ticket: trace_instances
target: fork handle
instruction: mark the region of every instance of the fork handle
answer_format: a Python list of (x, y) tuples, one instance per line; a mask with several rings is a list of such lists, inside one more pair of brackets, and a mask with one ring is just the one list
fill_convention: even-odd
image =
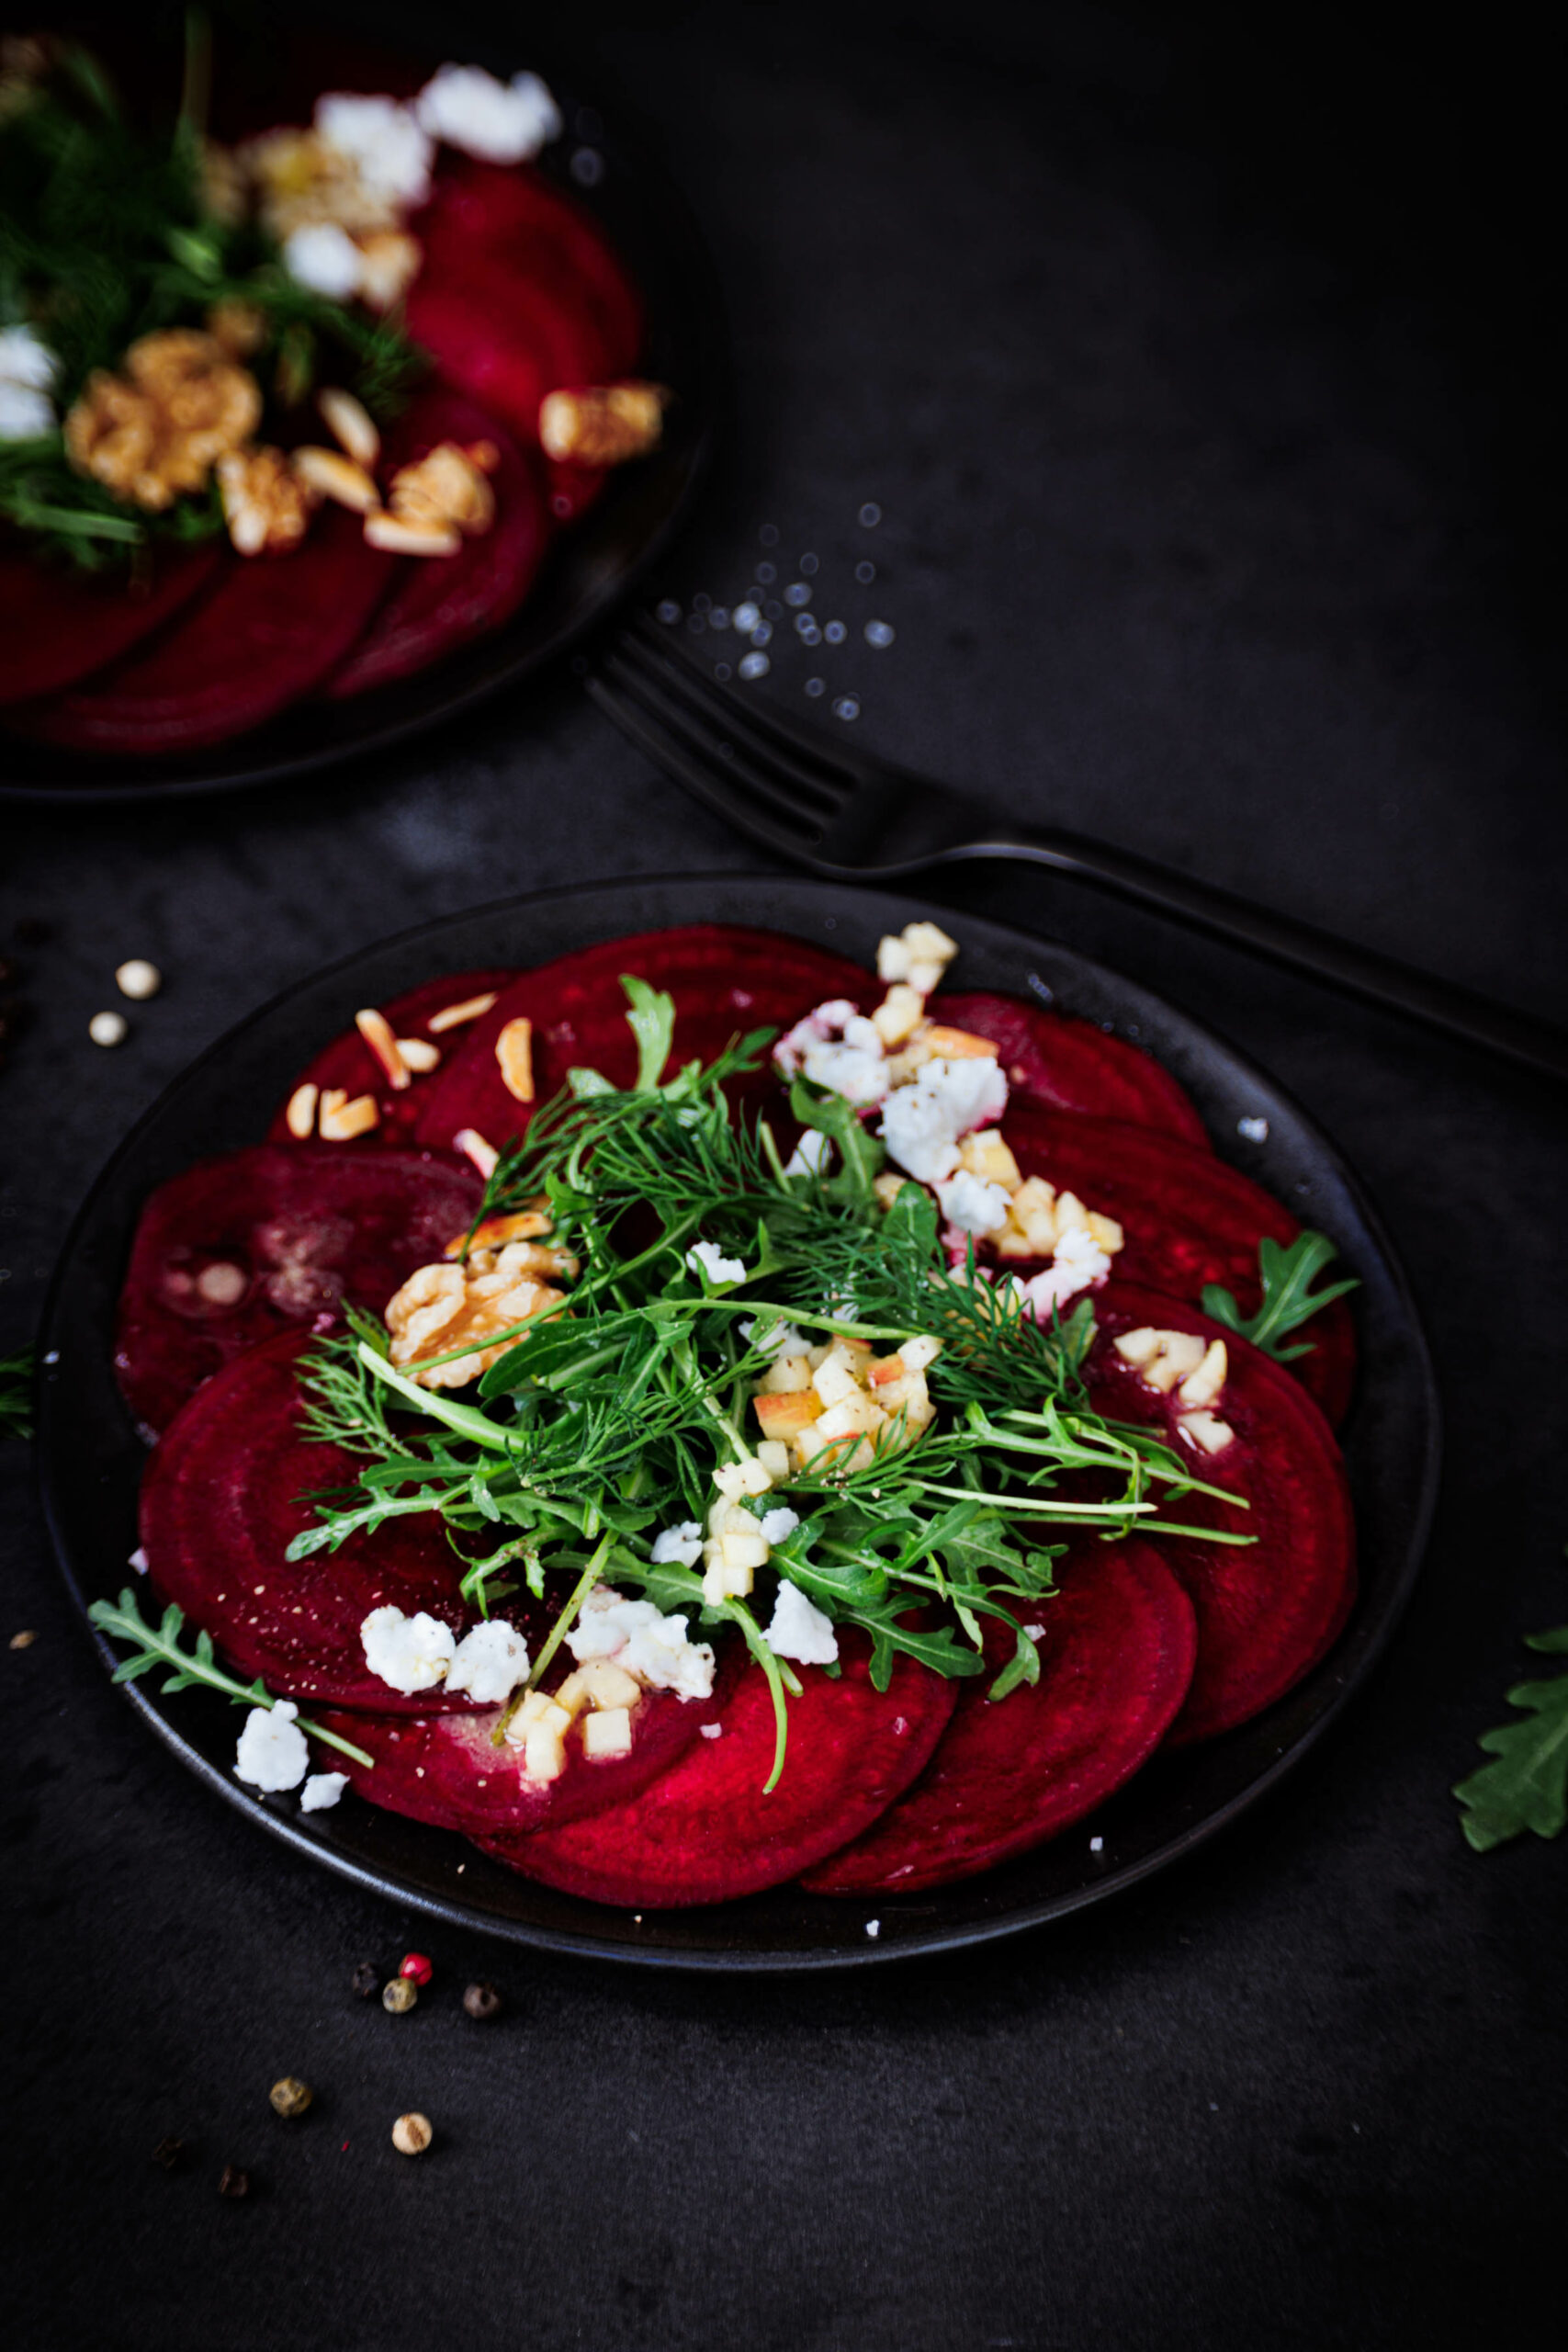
[(1034, 864), (1080, 878), (1396, 1012), (1559, 1080), (1568, 1079), (1568, 1031), (1281, 914), (1258, 908), (1227, 891), (1158, 866), (1135, 855), (1070, 833), (1015, 829), (1003, 825), (947, 853), (948, 859), (994, 858)]

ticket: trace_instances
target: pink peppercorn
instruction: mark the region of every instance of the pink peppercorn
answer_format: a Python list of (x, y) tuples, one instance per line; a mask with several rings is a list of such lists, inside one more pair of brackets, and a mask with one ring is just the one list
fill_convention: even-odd
[(419, 1985), (428, 1984), (433, 1975), (433, 1963), (426, 1955), (417, 1952), (408, 1952), (401, 1961), (399, 1974), (411, 1979)]

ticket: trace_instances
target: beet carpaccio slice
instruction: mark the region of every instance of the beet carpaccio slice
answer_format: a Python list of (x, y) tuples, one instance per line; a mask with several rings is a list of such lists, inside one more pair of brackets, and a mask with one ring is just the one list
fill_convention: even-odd
[(51, 695), (75, 684), (122, 656), (173, 618), (209, 582), (220, 558), (216, 543), (188, 549), (160, 551), (154, 577), (144, 585), (130, 583), (118, 572), (103, 581), (54, 569), (26, 554), (0, 554), (0, 707)]
[[(1198, 1659), (1190, 1693), (1169, 1736), (1174, 1745), (1204, 1739), (1248, 1720), (1291, 1689), (1327, 1650), (1345, 1623), (1355, 1592), (1355, 1524), (1342, 1462), (1329, 1426), (1311, 1397), (1271, 1359), (1181, 1302), (1116, 1282), (1096, 1302), (1100, 1334), (1085, 1372), (1092, 1403), (1107, 1418), (1159, 1427), (1174, 1451), (1201, 1479), (1244, 1497), (1250, 1509), (1235, 1508), (1195, 1494), (1162, 1502), (1161, 1519), (1231, 1531), (1257, 1539), (1243, 1547), (1161, 1535), (1160, 1551), (1185, 1585), (1197, 1611)], [(1211, 1456), (1179, 1436), (1177, 1399), (1152, 1388), (1113, 1349), (1116, 1336), (1139, 1327), (1181, 1330), (1226, 1343), (1229, 1374), (1212, 1409), (1235, 1433), (1234, 1444)]]
[(418, 459), (442, 441), (466, 447), (487, 441), (497, 450), (500, 463), (489, 478), (497, 506), (491, 530), (465, 539), (456, 555), (409, 561), (360, 640), (321, 689), (329, 699), (346, 699), (429, 666), (456, 647), (501, 627), (524, 602), (547, 552), (551, 532), (544, 495), (533, 464), (494, 418), (457, 394), (436, 389), (421, 395), (389, 440), (388, 463), (394, 466)]
[(272, 1119), (267, 1139), (279, 1143), (292, 1140), (287, 1119), (288, 1105), (300, 1086), (313, 1083), (321, 1092), (342, 1089), (352, 1101), (368, 1092), (378, 1102), (378, 1125), (333, 1149), (359, 1154), (409, 1143), (421, 1120), (427, 1097), (444, 1065), (461, 1050), (468, 1034), (467, 1023), (450, 1029), (431, 1030), (431, 1020), (479, 997), (500, 993), (517, 977), (513, 968), (475, 970), (429, 981), (378, 1006), (398, 1040), (420, 1039), (443, 1057), (433, 1071), (410, 1070), (408, 1086), (396, 1090), (356, 1026), (340, 1034), (306, 1065)]
[[(849, 960), (783, 934), (724, 925), (694, 925), (633, 936), (573, 954), (524, 974), (468, 1035), (468, 1041), (425, 1095), (419, 1138), (446, 1148), (460, 1130), (472, 1129), (498, 1148), (525, 1129), (533, 1109), (507, 1091), (495, 1057), (496, 1039), (507, 1023), (523, 1016), (533, 1022), (535, 1104), (550, 1099), (572, 1066), (594, 1067), (618, 1088), (635, 1083), (637, 1056), (619, 976), (630, 974), (672, 994), (677, 1008), (671, 1069), (693, 1059), (710, 1060), (735, 1036), (761, 1027), (786, 1028), (819, 1001), (864, 994), (867, 975)], [(785, 1099), (768, 1068), (730, 1092), (785, 1112)]]
[(296, 1366), (309, 1339), (290, 1335), (251, 1350), (205, 1384), (174, 1421), (150, 1459), (141, 1491), (141, 1536), (152, 1585), (162, 1600), (177, 1602), (239, 1674), (262, 1677), (273, 1694), (384, 1713), (418, 1714), (474, 1707), (465, 1693), (448, 1701), (433, 1691), (401, 1695), (368, 1671), (359, 1632), (365, 1616), (383, 1604), (437, 1617), (460, 1637), (476, 1620), (458, 1590), (463, 1568), (437, 1513), (391, 1519), (373, 1534), (355, 1533), (339, 1547), (291, 1564), (285, 1555), (293, 1537), (316, 1521), (303, 1495), (351, 1485), (363, 1462), (333, 1444), (310, 1442), (302, 1434)]
[(1016, 1606), (1019, 1623), (1042, 1628), (1040, 1680), (993, 1702), (985, 1694), (1012, 1650), (1011, 1636), (987, 1621), (987, 1676), (962, 1684), (954, 1713), (922, 1776), (863, 1837), (805, 1876), (809, 1891), (835, 1894), (910, 1892), (962, 1880), (1042, 1843), (1097, 1808), (1148, 1758), (1178, 1716), (1192, 1679), (1198, 1642), (1193, 1607), (1179, 1579), (1148, 1543), (1133, 1540), (1111, 1546), (1083, 1545), (1059, 1570), (1056, 1596)]
[(100, 673), (84, 687), (17, 712), (18, 724), (39, 740), (74, 749), (132, 754), (176, 753), (208, 748), (256, 725), (312, 688), (342, 662), (390, 583), (396, 560), (367, 545), (360, 518), (335, 508), (318, 516), (305, 546), (291, 554), (232, 560), (215, 575), (214, 584), (151, 644)]
[(1179, 1083), (1148, 1054), (1082, 1019), (1054, 1012), (1016, 997), (988, 992), (939, 994), (928, 1008), (934, 1020), (994, 1041), (1014, 1100), (1053, 1109), (1118, 1120), (1174, 1135), (1204, 1148), (1209, 1139), (1195, 1106)]
[(956, 1687), (907, 1658), (897, 1660), (887, 1693), (875, 1692), (868, 1676), (868, 1649), (845, 1641), (842, 1676), (837, 1681), (810, 1666), (798, 1669), (803, 1694), (789, 1702), (789, 1744), (784, 1773), (771, 1794), (762, 1792), (773, 1764), (775, 1731), (772, 1699), (761, 1670), (744, 1670), (720, 1716), (720, 1736), (700, 1739), (639, 1797), (575, 1823), (530, 1836), (479, 1839), (483, 1849), (525, 1876), (568, 1893), (613, 1905), (652, 1908), (723, 1902), (786, 1882), (863, 1832), (905, 1791), (925, 1765), (952, 1713)]
[[(1113, 1261), (1114, 1277), (1199, 1306), (1205, 1284), (1219, 1283), (1234, 1294), (1244, 1315), (1254, 1314), (1260, 1302), (1258, 1243), (1266, 1236), (1289, 1246), (1302, 1228), (1272, 1196), (1216, 1156), (1148, 1129), (1016, 1102), (1010, 1104), (1002, 1127), (1025, 1176), (1040, 1176), (1122, 1224), (1125, 1241)], [(1355, 1330), (1343, 1298), (1314, 1317), (1303, 1333), (1314, 1352), (1292, 1362), (1291, 1371), (1337, 1422), (1348, 1407), (1354, 1379)]]
[[(731, 1650), (716, 1673), (715, 1691), (709, 1700), (684, 1700), (667, 1690), (647, 1690), (633, 1713), (633, 1747), (626, 1757), (589, 1759), (576, 1734), (566, 1740), (566, 1768), (556, 1781), (542, 1784), (525, 1778), (521, 1749), (492, 1742), (501, 1711), (376, 1722), (350, 1714), (325, 1720), (376, 1757), (372, 1770), (345, 1759), (343, 1766), (358, 1793), (386, 1810), (475, 1837), (531, 1832), (586, 1816), (635, 1798), (668, 1769), (719, 1718), (739, 1664)], [(556, 1689), (573, 1666), (568, 1656), (558, 1659), (546, 1678), (546, 1688)]]
[(142, 1210), (120, 1304), (115, 1363), (119, 1385), (136, 1418), (148, 1430), (160, 1431), (200, 1384), (245, 1350), (289, 1329), (326, 1328), (348, 1304), (378, 1313), (415, 1268), (439, 1258), (447, 1240), (468, 1228), (482, 1190), (473, 1168), (459, 1159), (415, 1150), (354, 1156), (334, 1146), (262, 1146), (196, 1165), (155, 1191)]

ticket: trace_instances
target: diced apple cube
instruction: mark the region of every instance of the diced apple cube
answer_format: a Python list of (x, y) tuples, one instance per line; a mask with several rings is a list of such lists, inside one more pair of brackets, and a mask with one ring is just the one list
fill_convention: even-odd
[(1071, 1229), (1089, 1230), (1089, 1214), (1080, 1199), (1071, 1190), (1065, 1190), (1057, 1196), (1055, 1206), (1055, 1220), (1058, 1237)]
[(884, 1002), (873, 1012), (870, 1017), (885, 1048), (891, 1050), (904, 1045), (913, 1034), (924, 1014), (924, 1000), (919, 990), (900, 981), (891, 986)]
[(885, 1172), (874, 1178), (873, 1188), (875, 1198), (884, 1210), (889, 1209), (899, 1193), (912, 1179), (890, 1172)]
[(1116, 1255), (1124, 1245), (1124, 1231), (1119, 1221), (1091, 1210), (1088, 1216), (1089, 1231), (1099, 1248), (1108, 1255)]
[(817, 1421), (822, 1409), (820, 1402), (813, 1389), (786, 1395), (759, 1395), (753, 1400), (753, 1408), (765, 1435), (771, 1439), (786, 1440), (809, 1428)]
[(631, 1716), (626, 1706), (606, 1709), (591, 1714), (582, 1726), (582, 1747), (585, 1758), (595, 1759), (625, 1756), (631, 1751), (633, 1741)]
[(553, 1694), (556, 1702), (574, 1717), (585, 1710), (628, 1709), (636, 1704), (641, 1694), (641, 1687), (632, 1675), (608, 1660), (593, 1660), (573, 1671)]
[(903, 1343), (900, 1352), (906, 1370), (910, 1373), (922, 1372), (929, 1368), (942, 1351), (943, 1342), (933, 1334), (921, 1334)]
[(812, 1365), (805, 1353), (793, 1353), (774, 1360), (759, 1385), (759, 1394), (797, 1394), (812, 1385)]
[(1114, 1351), (1129, 1364), (1137, 1368), (1151, 1363), (1161, 1351), (1161, 1334), (1152, 1327), (1139, 1327), (1116, 1338), (1113, 1342)]
[(743, 1496), (758, 1496), (770, 1490), (772, 1483), (771, 1476), (757, 1456), (750, 1456), (739, 1463), (720, 1465), (713, 1474), (715, 1487), (727, 1500), (735, 1501)]
[(900, 1352), (886, 1358), (874, 1358), (867, 1369), (867, 1379), (872, 1390), (879, 1390), (889, 1384), (902, 1379), (908, 1368)]
[(841, 1438), (872, 1433), (883, 1425), (886, 1418), (880, 1405), (863, 1391), (857, 1389), (835, 1404), (820, 1417), (815, 1427), (814, 1435), (819, 1444)]
[(775, 1483), (787, 1477), (791, 1469), (788, 1445), (781, 1440), (764, 1439), (757, 1447), (758, 1458), (769, 1471)]
[(1012, 1193), (1022, 1182), (1021, 1172), (1012, 1151), (996, 1128), (973, 1133), (961, 1141), (958, 1148), (961, 1167), (983, 1181), (996, 1184)]
[(860, 1383), (849, 1362), (835, 1351), (818, 1367), (814, 1382), (817, 1394), (825, 1407), (832, 1407), (860, 1393)]
[(727, 1566), (722, 1558), (716, 1558), (705, 1567), (703, 1578), (704, 1600), (712, 1604), (732, 1598), (747, 1598), (753, 1589), (753, 1572), (749, 1568)]
[(755, 1527), (748, 1533), (728, 1531), (719, 1537), (720, 1562), (725, 1570), (754, 1570), (767, 1565), (771, 1555), (769, 1544)]

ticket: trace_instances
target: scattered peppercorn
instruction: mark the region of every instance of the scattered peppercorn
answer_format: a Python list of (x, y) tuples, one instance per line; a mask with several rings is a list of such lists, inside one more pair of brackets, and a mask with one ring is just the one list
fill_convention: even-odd
[(488, 1980), (469, 1984), (463, 1996), (463, 2007), (470, 2018), (482, 2021), (488, 2020), (499, 2015), (504, 2007), (503, 1997), (496, 1985)]
[(382, 2003), (385, 2009), (395, 2014), (406, 2012), (414, 2007), (418, 1998), (418, 1988), (412, 1980), (400, 1976), (388, 1981), (382, 1991)]
[(116, 981), (122, 994), (134, 1001), (144, 1001), (155, 995), (162, 986), (162, 975), (154, 965), (143, 958), (132, 958), (119, 965), (115, 973)]
[(172, 2171), (179, 2165), (185, 2154), (186, 2143), (176, 2136), (168, 2136), (160, 2141), (152, 2152), (152, 2160), (166, 2171)]
[(429, 1984), (434, 1973), (432, 1962), (424, 1954), (412, 1951), (404, 1956), (400, 1967), (400, 1975), (412, 1980), (422, 1986)]
[(360, 1998), (368, 1998), (379, 1991), (382, 1982), (378, 1969), (374, 1962), (363, 1962), (355, 1968), (351, 1982), (354, 1994)]
[(416, 2111), (401, 2115), (393, 2125), (391, 2137), (394, 2146), (400, 2153), (411, 2156), (417, 2155), (429, 2147), (434, 2136), (433, 2126), (424, 2115)]
[(231, 2165), (226, 2165), (221, 2171), (218, 2185), (219, 2193), (225, 2198), (242, 2199), (249, 2195), (251, 2184), (248, 2173)]
[(303, 2115), (312, 2104), (313, 2093), (309, 2085), (297, 2077), (284, 2077), (274, 2084), (269, 2094), (270, 2103), (279, 2117), (291, 2118)]
[(88, 1023), (88, 1035), (94, 1043), (101, 1046), (112, 1047), (122, 1044), (129, 1033), (129, 1025), (124, 1016), (118, 1012), (106, 1010), (96, 1013)]

